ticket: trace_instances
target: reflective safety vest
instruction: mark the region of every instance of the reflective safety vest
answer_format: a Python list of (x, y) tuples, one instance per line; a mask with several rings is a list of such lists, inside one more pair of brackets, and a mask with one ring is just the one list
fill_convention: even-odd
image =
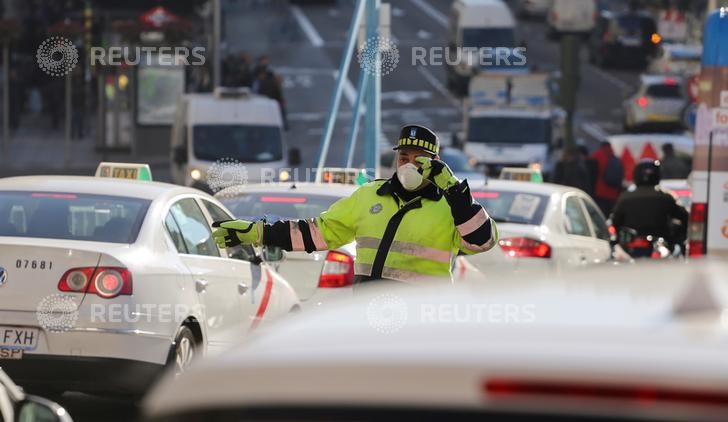
[[(299, 223), (291, 222), (291, 244), (293, 250), (307, 250), (304, 244), (312, 241), (316, 250), (335, 249), (356, 240), (355, 275), (374, 279), (383, 278), (407, 282), (436, 278), (440, 282), (444, 280), (451, 281), (452, 262), (460, 251), (466, 254), (474, 254), (488, 250), (496, 244), (498, 236), (495, 224), (481, 206), (477, 214), (459, 225), (455, 225), (450, 206), (441, 193), (434, 197), (417, 197), (407, 203), (390, 192), (388, 180), (376, 180), (361, 187), (350, 196), (339, 200), (317, 218), (306, 221), (305, 228), (298, 229)], [(477, 245), (465, 241), (463, 237), (489, 223), (491, 231), (485, 244)]]

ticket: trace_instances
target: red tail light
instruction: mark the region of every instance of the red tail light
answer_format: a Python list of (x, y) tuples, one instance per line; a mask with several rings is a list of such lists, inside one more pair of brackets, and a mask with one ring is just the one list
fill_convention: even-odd
[(648, 97), (642, 96), (637, 99), (637, 105), (642, 108), (644, 108), (648, 106), (649, 104), (649, 99), (647, 98)]
[(701, 256), (706, 254), (706, 239), (707, 211), (707, 203), (694, 203), (691, 205), (690, 220), (688, 238), (688, 256)]
[(354, 260), (350, 255), (336, 251), (329, 251), (325, 260), (323, 268), (319, 280), (319, 288), (334, 288), (345, 287), (353, 285), (354, 275)]
[(91, 293), (103, 298), (110, 299), (122, 295), (131, 295), (133, 291), (133, 287), (131, 274), (126, 268), (116, 267), (84, 267), (82, 268), (74, 268), (67, 271), (61, 278), (58, 285), (58, 290), (66, 292)]
[(514, 238), (508, 238), (499, 240), (499, 245), (504, 252), (510, 257), (526, 257), (547, 258), (551, 258), (551, 247), (546, 243), (533, 239), (522, 237), (518, 237)]
[(642, 237), (638, 237), (633, 240), (629, 242), (627, 242), (625, 246), (629, 248), (647, 248), (652, 247), (651, 242), (646, 238)]
[(535, 396), (548, 397), (559, 400), (580, 399), (594, 399), (617, 400), (638, 403), (642, 405), (655, 405), (663, 403), (677, 403), (695, 405), (716, 405), (725, 406), (728, 402), (728, 395), (724, 391), (714, 390), (696, 390), (646, 385), (608, 385), (586, 382), (526, 380), (495, 379), (483, 381), (482, 390), (489, 398), (498, 399), (518, 398), (526, 396), (531, 398)]

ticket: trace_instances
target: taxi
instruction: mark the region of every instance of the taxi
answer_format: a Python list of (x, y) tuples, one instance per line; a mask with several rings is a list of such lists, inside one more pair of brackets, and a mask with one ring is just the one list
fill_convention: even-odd
[(648, 128), (667, 129), (683, 129), (683, 112), (689, 101), (685, 79), (679, 76), (649, 75), (640, 75), (640, 85), (636, 92), (624, 102), (625, 115), (624, 120), (624, 130), (629, 131)]
[(153, 389), (142, 404), (146, 422), (329, 420), (566, 421), (728, 421), (728, 362), (725, 357), (728, 334), (725, 312), (728, 301), (727, 264), (705, 261), (697, 264), (665, 263), (574, 272), (555, 279), (545, 273), (498, 283), (429, 289), (374, 289), (345, 304), (324, 308), (281, 323), (217, 359), (201, 361), (176, 380), (169, 376)]
[(211, 235), (211, 222), (233, 217), (218, 200), (196, 189), (149, 181), (151, 174), (147, 165), (116, 163), (100, 163), (96, 177), (50, 176), (0, 178), (0, 367), (31, 391), (46, 391), (55, 394), (65, 391), (141, 394), (167, 366), (177, 373), (183, 372), (195, 356), (220, 352), (268, 322), (300, 307), (293, 288), (251, 249), (219, 250)]
[(488, 277), (496, 278), (520, 271), (540, 270), (557, 271), (570, 268), (607, 263), (611, 258), (608, 227), (605, 217), (589, 195), (576, 188), (541, 182), (544, 178), (538, 169), (518, 168), (504, 168), (498, 180), (489, 179), (486, 183), (471, 185), (471, 193), (474, 199), (480, 203), (497, 223), (500, 239), (497, 247), (488, 252), (465, 257), (469, 262)]

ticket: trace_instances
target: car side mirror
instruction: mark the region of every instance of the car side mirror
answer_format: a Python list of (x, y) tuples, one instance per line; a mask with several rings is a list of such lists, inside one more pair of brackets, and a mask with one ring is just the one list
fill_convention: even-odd
[(283, 260), (284, 255), (283, 250), (279, 247), (268, 246), (263, 249), (263, 257), (266, 262), (277, 262)]
[(290, 148), (288, 154), (288, 165), (292, 167), (295, 167), (300, 165), (302, 161), (300, 149), (296, 148)]
[(173, 153), (173, 161), (178, 165), (182, 165), (186, 163), (187, 163), (188, 159), (187, 154), (187, 149), (185, 145), (179, 145), (174, 148)]
[(46, 399), (34, 396), (26, 396), (25, 400), (19, 403), (16, 411), (15, 422), (39, 421), (48, 422), (72, 422), (71, 418), (64, 408), (57, 404)]

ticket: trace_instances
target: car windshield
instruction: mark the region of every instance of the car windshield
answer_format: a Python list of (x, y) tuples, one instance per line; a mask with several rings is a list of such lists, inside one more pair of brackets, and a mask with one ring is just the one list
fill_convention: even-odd
[(478, 48), (485, 47), (506, 47), (510, 48), (515, 47), (515, 36), (513, 28), (465, 28), (463, 31), (463, 41), (462, 43), (464, 47), (474, 47)]
[(473, 197), (486, 209), (491, 217), (497, 222), (533, 225), (540, 225), (543, 219), (544, 215), (549, 199), (547, 195), (534, 194), (514, 191), (492, 190), (481, 190), (472, 192)]
[(133, 243), (137, 237), (148, 207), (151, 201), (135, 198), (68, 193), (0, 191), (0, 236), (9, 236), (109, 242), (114, 243)]
[(658, 98), (682, 98), (682, 93), (679, 85), (675, 84), (655, 84), (648, 87), (646, 91), (647, 96)]
[(197, 125), (193, 127), (194, 154), (198, 159), (208, 161), (216, 161), (224, 158), (237, 160), (241, 162), (250, 163), (278, 161), (282, 159), (282, 146), (281, 131), (279, 127), (273, 126), (239, 125)]
[(440, 158), (450, 167), (452, 171), (457, 172), (473, 172), (477, 170), (469, 163), (467, 156), (460, 152), (454, 151), (440, 151)]
[(284, 219), (303, 219), (317, 217), (341, 197), (328, 195), (304, 194), (294, 192), (287, 193), (255, 193), (245, 194), (230, 198), (219, 198), (237, 218), (248, 219), (266, 218), (269, 222)]
[(471, 118), (468, 123), (468, 134), (467, 138), (469, 142), (500, 144), (537, 144), (550, 143), (551, 133), (551, 123), (550, 119), (516, 117), (494, 116), (482, 117)]

